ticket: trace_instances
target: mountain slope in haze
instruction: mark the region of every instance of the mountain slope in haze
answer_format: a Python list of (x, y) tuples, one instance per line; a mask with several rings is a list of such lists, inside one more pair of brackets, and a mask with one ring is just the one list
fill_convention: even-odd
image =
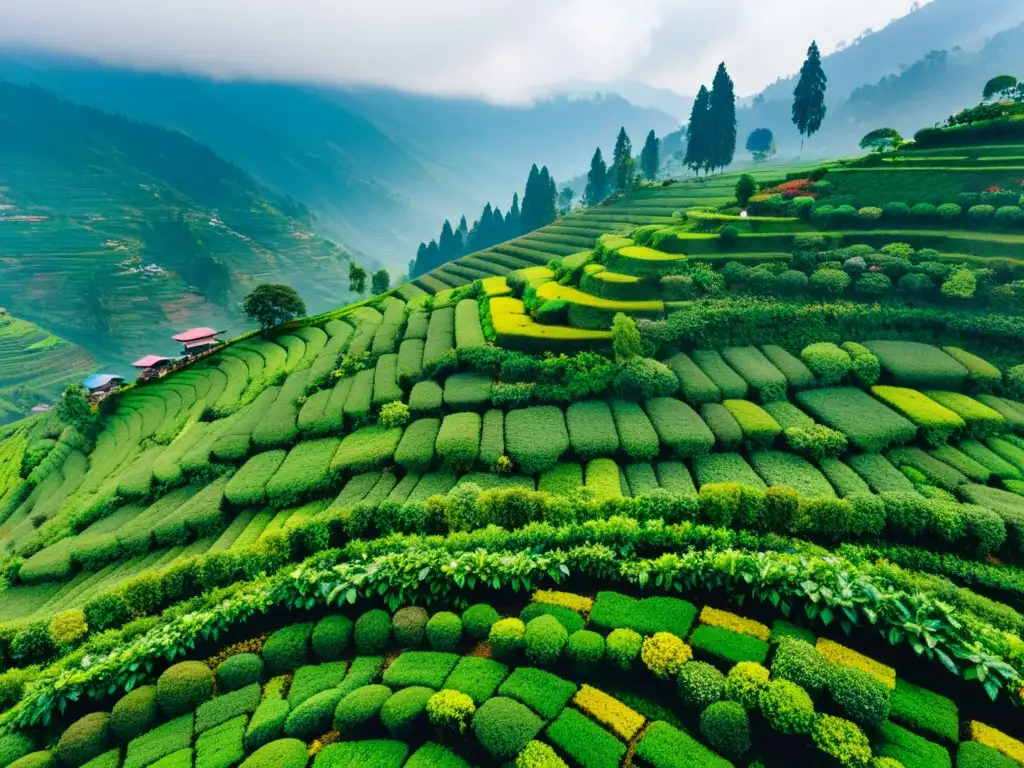
[(301, 291), (312, 312), (347, 297), (347, 254), (336, 244), (314, 237), (307, 222), (285, 215), (282, 206), (301, 216), (301, 207), (283, 200), (272, 204), (248, 174), (184, 135), (63, 101), (44, 90), (0, 83), (0, 303), (16, 316), (35, 322), (126, 372), (125, 364), (147, 352), (166, 354), (178, 352), (169, 335), (193, 325), (239, 328), (238, 301), (256, 282), (286, 281)]
[(316, 226), (353, 247), (404, 267), (419, 241), (433, 236), (440, 220), (480, 209), (487, 200), (507, 199), (521, 189), (532, 163), (547, 164), (558, 177), (565, 177), (587, 167), (595, 145), (612, 143), (621, 125), (632, 135), (669, 131), (678, 121), (658, 110), (638, 108), (622, 98), (552, 99), (527, 107), (493, 105), (470, 99), (434, 98), (378, 89), (335, 89), (248, 82), (220, 82), (201, 77), (147, 73), (102, 66), (85, 60), (6, 50), (0, 54), (0, 77), (24, 84), (35, 82), (65, 99), (183, 132), (239, 166), (268, 188), (306, 203), (316, 215)]

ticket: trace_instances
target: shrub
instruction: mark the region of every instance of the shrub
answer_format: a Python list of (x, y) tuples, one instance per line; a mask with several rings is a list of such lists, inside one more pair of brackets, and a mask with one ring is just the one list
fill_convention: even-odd
[(741, 447), (743, 439), (743, 432), (738, 423), (729, 410), (719, 403), (709, 403), (701, 407), (701, 416), (713, 433), (717, 444), (720, 449), (727, 451), (735, 451)]
[(956, 768), (1016, 768), (1020, 764), (987, 745), (972, 741), (965, 741), (960, 743), (956, 756)]
[(683, 664), (692, 658), (692, 650), (677, 636), (667, 632), (657, 632), (651, 636), (644, 639), (641, 651), (641, 658), (646, 667), (658, 678), (667, 679), (675, 676)]
[(336, 661), (345, 658), (353, 633), (353, 622), (348, 618), (340, 614), (334, 614), (321, 619), (316, 625), (311, 636), (311, 646), (316, 657), (322, 661)]
[(123, 768), (142, 768), (160, 759), (180, 750), (185, 750), (191, 745), (193, 734), (193, 717), (190, 713), (155, 728), (128, 743)]
[(61, 763), (72, 768), (78, 768), (106, 751), (109, 745), (110, 725), (110, 714), (103, 712), (94, 712), (79, 719), (70, 725), (63, 733), (53, 751), (53, 756)]
[(786, 378), (758, 348), (750, 346), (748, 347), (733, 347), (725, 349), (721, 354), (727, 363), (742, 376), (747, 383), (757, 391), (762, 402), (785, 399), (788, 382)]
[(308, 741), (324, 733), (331, 728), (334, 714), (339, 703), (345, 694), (340, 689), (334, 688), (316, 694), (308, 698), (292, 710), (288, 715), (284, 724), (284, 735), (290, 738), (297, 738)]
[(827, 268), (819, 268), (810, 276), (809, 283), (811, 290), (820, 295), (828, 297), (840, 296), (851, 285), (851, 277), (841, 269)]
[(11, 763), (7, 768), (52, 768), (56, 766), (56, 762), (50, 752), (42, 751), (35, 751), (25, 755)]
[(439, 690), (459, 659), (455, 654), (432, 651), (408, 651), (401, 654), (386, 670), (383, 677), (383, 683), (393, 688), (409, 686), (426, 686)]
[(275, 632), (269, 636), (262, 649), (262, 656), (267, 665), (269, 673), (274, 676), (293, 671), (308, 661), (308, 650), (309, 642), (314, 626), (310, 621), (291, 625)]
[(830, 389), (812, 390), (797, 392), (796, 400), (822, 422), (846, 435), (853, 444), (865, 451), (876, 452), (894, 445), (912, 441), (917, 436), (917, 428), (907, 419), (890, 409), (859, 389), (851, 387), (840, 387)]
[(954, 702), (947, 698), (898, 678), (892, 696), (889, 716), (892, 721), (927, 735), (932, 736), (949, 745), (954, 745), (958, 742), (959, 720), (958, 709)]
[(237, 690), (262, 680), (264, 672), (264, 661), (255, 653), (239, 653), (229, 657), (219, 664), (216, 669), (216, 677), (218, 692), (222, 693)]
[(910, 213), (912, 219), (922, 222), (927, 222), (933, 219), (936, 214), (936, 206), (928, 203), (918, 203), (911, 208)]
[(956, 432), (966, 427), (964, 420), (953, 411), (941, 405), (920, 392), (909, 388), (877, 385), (870, 389), (874, 395), (904, 415), (921, 428), (925, 438), (931, 445), (942, 445)]
[(620, 400), (615, 400), (611, 402), (613, 416), (618, 433), (618, 442), (626, 456), (634, 461), (649, 461), (657, 456), (660, 451), (660, 444), (657, 432), (648, 417), (638, 405)]
[(465, 693), (471, 697), (478, 706), (494, 695), (508, 674), (508, 668), (503, 664), (489, 659), (473, 656), (463, 656), (459, 660), (452, 672), (445, 682), (445, 687)]
[(427, 703), (435, 693), (432, 689), (421, 686), (412, 686), (399, 691), (387, 699), (380, 710), (380, 720), (392, 737), (407, 740), (413, 737), (420, 729), (424, 725)]
[(307, 747), (301, 740), (291, 738), (277, 740), (262, 746), (246, 758), (242, 763), (240, 768), (304, 768), (308, 762)]
[(967, 214), (970, 220), (975, 223), (981, 225), (987, 225), (991, 223), (995, 215), (996, 209), (991, 205), (983, 204), (973, 206), (968, 209)]
[(171, 717), (183, 714), (194, 709), (213, 695), (214, 679), (213, 673), (207, 665), (197, 661), (185, 661), (169, 667), (157, 680), (157, 702), (161, 710)]
[(869, 298), (875, 298), (883, 296), (892, 290), (892, 281), (888, 276), (880, 272), (869, 272), (861, 276), (856, 282), (854, 288), (856, 293), (861, 296)]
[(609, 660), (620, 669), (628, 672), (633, 668), (635, 661), (641, 654), (643, 639), (640, 634), (630, 629), (618, 628), (609, 633), (606, 640), (606, 654)]
[(472, 720), (473, 731), (482, 746), (497, 760), (512, 760), (537, 735), (543, 726), (543, 722), (521, 703), (502, 697), (496, 697), (485, 702), (477, 711)]
[(426, 628), (426, 635), (429, 646), (436, 651), (452, 652), (458, 649), (461, 642), (463, 629), (462, 621), (457, 614), (451, 612), (443, 611), (433, 615), (427, 623)]
[(334, 728), (344, 735), (362, 732), (378, 715), (382, 706), (392, 695), (392, 690), (385, 685), (368, 685), (359, 688), (344, 696), (338, 704), (335, 710), (333, 722)]
[(880, 725), (888, 715), (890, 704), (889, 689), (875, 678), (860, 670), (846, 667), (838, 667), (831, 672), (828, 687), (829, 692), (833, 700), (851, 720), (865, 727)]
[(314, 764), (315, 768), (347, 768), (351, 766), (373, 766), (377, 768), (401, 768), (402, 764), (411, 765), (411, 761), (405, 764), (410, 748), (404, 741), (380, 739), (359, 740), (330, 744), (317, 754)]
[(834, 758), (845, 768), (862, 768), (867, 765), (871, 758), (871, 748), (867, 737), (859, 727), (850, 721), (828, 715), (822, 715), (816, 721), (812, 730), (812, 738), (815, 746), (825, 754)]
[(477, 462), (482, 424), (481, 414), (469, 411), (450, 414), (444, 417), (436, 437), (435, 449), (439, 457), (445, 465), (456, 470), (468, 470)]
[(784, 433), (790, 448), (799, 454), (815, 461), (837, 457), (845, 453), (848, 443), (847, 438), (843, 433), (823, 425), (815, 424), (807, 427), (795, 427), (786, 429)]
[(719, 701), (709, 706), (701, 715), (700, 724), (701, 732), (710, 746), (718, 752), (732, 759), (738, 759), (751, 748), (751, 731), (749, 717), (742, 706), (732, 701)]
[(694, 712), (701, 712), (709, 706), (723, 698), (725, 689), (725, 675), (712, 665), (701, 661), (692, 661), (683, 664), (678, 673), (677, 686), (682, 705), (687, 709)]
[(801, 687), (787, 680), (777, 679), (771, 681), (766, 688), (762, 690), (759, 699), (759, 708), (769, 725), (776, 731), (783, 734), (810, 734), (815, 718), (814, 705), (808, 693)]
[(761, 407), (751, 402), (743, 400), (725, 400), (723, 404), (738, 422), (743, 432), (749, 450), (761, 450), (770, 448), (782, 431), (777, 422)]
[(682, 401), (667, 397), (649, 399), (646, 404), (646, 411), (662, 443), (670, 446), (682, 458), (708, 453), (715, 444), (715, 436), (697, 413)]
[(195, 716), (195, 729), (197, 733), (205, 732), (220, 726), (236, 717), (248, 715), (254, 712), (260, 702), (260, 686), (254, 683), (241, 689), (218, 696), (204, 703), (197, 708)]
[(690, 640), (694, 648), (714, 658), (722, 660), (728, 663), (745, 662), (754, 662), (761, 663), (766, 659), (768, 647), (765, 642), (754, 637), (734, 632), (718, 627), (704, 625), (695, 630)]
[(565, 628), (555, 617), (548, 615), (543, 615), (529, 621), (525, 626), (524, 647), (527, 659), (533, 663), (542, 666), (549, 666), (555, 663), (560, 658), (568, 639), (568, 634)]
[(506, 448), (510, 457), (528, 474), (535, 474), (553, 468), (561, 455), (569, 449), (569, 439), (562, 410), (553, 406), (537, 406), (529, 408), (511, 411), (506, 415), (505, 424)]
[(572, 759), (575, 764), (591, 766), (595, 768), (614, 768), (619, 765), (626, 751), (625, 745), (609, 733), (575, 710), (566, 709), (548, 729), (548, 738)]
[(943, 296), (956, 299), (969, 299), (973, 297), (977, 288), (977, 280), (973, 272), (967, 269), (956, 269), (942, 285), (940, 290)]
[(522, 752), (518, 755), (514, 764), (515, 768), (568, 768), (565, 762), (561, 760), (550, 746), (540, 741), (531, 741)]
[(417, 648), (423, 645), (425, 637), (425, 630), (428, 619), (428, 614), (424, 608), (416, 606), (410, 606), (398, 610), (393, 616), (392, 623), (395, 642), (403, 649)]
[(429, 720), (434, 726), (444, 728), (460, 734), (464, 733), (470, 719), (477, 709), (471, 697), (463, 693), (452, 690), (443, 690), (429, 697), (426, 706), (426, 710)]
[(391, 618), (383, 610), (373, 609), (361, 615), (356, 621), (354, 627), (354, 640), (356, 651), (361, 655), (373, 655), (381, 653), (391, 640), (392, 626)]
[(761, 693), (767, 687), (770, 671), (758, 663), (743, 660), (732, 667), (726, 677), (725, 688), (725, 697), (730, 700), (735, 701), (752, 710), (757, 708)]
[(500, 619), (500, 615), (491, 605), (480, 603), (467, 608), (462, 615), (463, 626), (468, 636), (474, 640), (482, 640), (488, 637), (492, 626)]
[(122, 742), (128, 742), (153, 728), (157, 721), (158, 715), (157, 692), (156, 686), (149, 685), (137, 688), (122, 697), (114, 705), (111, 712), (110, 729), (114, 736)]
[(599, 634), (589, 630), (581, 629), (569, 635), (566, 650), (566, 654), (576, 673), (580, 675), (585, 675), (593, 671), (604, 657), (605, 649), (605, 639)]
[(32, 739), (20, 733), (15, 733), (2, 736), (0, 736), (0, 765), (8, 766), (12, 764), (16, 761), (32, 752), (34, 748), (34, 743)]
[(507, 618), (495, 622), (490, 629), (488, 637), (494, 657), (501, 661), (514, 661), (524, 649), (526, 626), (519, 618)]

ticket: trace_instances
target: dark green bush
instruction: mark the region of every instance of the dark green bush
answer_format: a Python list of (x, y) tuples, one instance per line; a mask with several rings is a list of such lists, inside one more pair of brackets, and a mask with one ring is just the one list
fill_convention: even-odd
[[(285, 722), (290, 712), (290, 706), (279, 693), (266, 695), (254, 714), (245, 733), (244, 744), (247, 751), (257, 749), (282, 736)], [(277, 682), (283, 682), (283, 678), (278, 678), (267, 683), (268, 692)]]
[(813, 695), (823, 691), (828, 684), (831, 665), (813, 646), (806, 642), (795, 638), (781, 637), (772, 663), (771, 670), (773, 677), (793, 682)]
[(334, 728), (344, 735), (363, 732), (370, 727), (371, 723), (378, 715), (382, 706), (392, 696), (392, 690), (385, 685), (368, 685), (357, 689), (346, 695), (339, 703), (334, 714)]
[(949, 745), (954, 745), (958, 742), (959, 716), (956, 704), (950, 699), (908, 682), (898, 677), (895, 690), (891, 693), (891, 707), (889, 716), (892, 721), (916, 731), (932, 736)]
[(262, 653), (263, 658), (267, 665), (269, 674), (278, 675), (293, 671), (309, 661), (309, 643), (314, 624), (310, 622), (304, 622), (291, 625), (272, 633), (263, 646)]
[(71, 724), (63, 733), (53, 751), (54, 757), (61, 763), (72, 768), (78, 768), (107, 750), (110, 740), (110, 714), (103, 712), (94, 712), (83, 717)]
[(513, 618), (499, 620), (492, 625), (488, 637), (494, 658), (500, 661), (508, 661), (515, 660), (523, 650), (525, 645), (524, 638), (526, 628), (524, 623), (519, 619)]
[(635, 630), (620, 628), (609, 633), (606, 640), (606, 655), (609, 661), (623, 671), (630, 671), (641, 653), (643, 637)]
[(158, 716), (157, 691), (156, 686), (149, 685), (137, 688), (122, 697), (114, 705), (112, 709), (110, 725), (113, 735), (121, 741), (126, 743), (149, 730), (156, 724)]
[(308, 762), (308, 753), (306, 745), (300, 740), (292, 738), (286, 738), (271, 742), (262, 746), (243, 761), (240, 768), (305, 768)]
[(570, 757), (573, 763), (590, 768), (617, 768), (626, 752), (626, 746), (610, 733), (576, 710), (566, 708), (548, 730), (548, 738)]
[(255, 653), (240, 653), (229, 657), (219, 664), (216, 670), (216, 676), (218, 692), (222, 693), (237, 690), (253, 683), (262, 682), (264, 671), (264, 661)]
[(319, 621), (314, 628), (311, 638), (312, 649), (316, 657), (322, 661), (336, 661), (345, 657), (353, 635), (353, 622), (348, 618), (340, 614), (334, 614)]
[(745, 661), (763, 663), (767, 657), (768, 645), (757, 638), (713, 626), (699, 626), (691, 636), (690, 643), (694, 649), (730, 665)]
[(399, 609), (393, 616), (392, 623), (395, 641), (400, 648), (407, 649), (423, 647), (425, 636), (425, 630), (428, 619), (428, 614), (424, 608), (416, 606), (410, 606)]
[(828, 688), (831, 698), (845, 713), (853, 721), (865, 727), (876, 726), (882, 723), (888, 715), (890, 707), (890, 691), (885, 685), (867, 673), (857, 669), (836, 666), (832, 669), (829, 677)]
[(776, 731), (783, 734), (809, 734), (813, 725), (815, 715), (813, 702), (807, 692), (795, 684), (786, 680), (773, 680), (761, 694), (759, 700), (760, 710), (768, 724)]
[(589, 630), (581, 629), (569, 635), (566, 647), (566, 655), (577, 674), (586, 675), (594, 671), (599, 663), (603, 660), (605, 649), (605, 639), (599, 634)]
[(732, 701), (719, 701), (706, 708), (700, 718), (700, 729), (708, 744), (717, 752), (731, 759), (740, 759), (751, 748), (751, 731), (749, 717), (742, 705)]
[(570, 633), (577, 631), (584, 628), (584, 622), (580, 614), (567, 607), (555, 604), (539, 602), (531, 602), (522, 611), (519, 618), (527, 624), (537, 617), (546, 615), (555, 618)]
[(31, 738), (19, 733), (12, 733), (0, 737), (0, 765), (7, 766), (13, 763), (33, 751), (34, 744)]
[(384, 672), (383, 683), (393, 688), (399, 688), (409, 686), (424, 686), (439, 690), (459, 659), (456, 654), (431, 651), (409, 651), (401, 654)]
[(307, 699), (290, 712), (284, 724), (284, 734), (288, 737), (308, 741), (327, 732), (332, 726), (335, 711), (344, 694), (336, 688), (316, 694)]
[(356, 651), (361, 655), (371, 655), (381, 653), (391, 640), (392, 626), (391, 618), (383, 610), (374, 609), (363, 614), (356, 620), (354, 628), (354, 639)]
[(318, 754), (314, 762), (315, 768), (348, 768), (357, 766), (379, 768), (401, 768), (409, 752), (409, 746), (401, 741), (378, 739), (343, 742), (329, 745)]
[(426, 625), (426, 635), (429, 646), (435, 651), (452, 652), (456, 651), (461, 643), (463, 630), (463, 623), (457, 614), (445, 610), (432, 615)]
[(157, 680), (157, 702), (161, 710), (171, 717), (183, 714), (196, 708), (201, 703), (212, 697), (214, 685), (214, 674), (207, 665), (197, 661), (185, 661), (169, 667)]
[(352, 661), (347, 674), (338, 689), (345, 695), (363, 686), (379, 681), (384, 665), (384, 658), (380, 656), (359, 656)]
[(399, 691), (387, 699), (382, 706), (380, 712), (380, 718), (383, 725), (393, 737), (408, 740), (414, 737), (426, 725), (426, 718), (425, 711), (427, 702), (435, 692), (433, 689), (421, 686), (412, 686)]
[(505, 665), (493, 660), (474, 656), (463, 656), (459, 660), (452, 672), (444, 683), (445, 688), (458, 691), (470, 696), (478, 706), (491, 697), (508, 675), (508, 669)]
[(524, 639), (524, 646), (527, 659), (534, 664), (541, 666), (551, 666), (560, 659), (568, 639), (568, 633), (565, 628), (554, 616), (544, 615), (531, 620), (526, 625)]
[(258, 683), (253, 683), (245, 687), (216, 697), (200, 705), (196, 711), (195, 728), (197, 734), (217, 727), (239, 716), (253, 714), (260, 702), (260, 687)]
[(524, 704), (546, 720), (551, 720), (561, 711), (576, 692), (577, 686), (573, 683), (544, 670), (527, 667), (520, 667), (513, 672), (497, 691), (499, 695), (511, 698)]
[(496, 697), (485, 702), (476, 712), (472, 721), (472, 728), (481, 745), (497, 760), (510, 760), (516, 757), (540, 731), (543, 726), (543, 721), (521, 703), (508, 698)]
[(1018, 768), (1019, 764), (1014, 760), (1006, 756), (989, 746), (973, 741), (965, 741), (960, 743), (956, 756), (956, 768)]
[(703, 712), (707, 707), (723, 698), (725, 687), (725, 675), (711, 664), (699, 661), (690, 661), (681, 666), (677, 679), (677, 687), (683, 707), (693, 712)]

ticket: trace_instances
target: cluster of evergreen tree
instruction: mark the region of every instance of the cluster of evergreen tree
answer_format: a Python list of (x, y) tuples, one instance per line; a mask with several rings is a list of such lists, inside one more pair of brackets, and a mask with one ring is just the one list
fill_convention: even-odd
[(711, 91), (702, 85), (694, 102), (687, 131), (687, 145), (684, 164), (698, 173), (703, 169), (706, 174), (717, 169), (723, 169), (733, 162), (737, 139), (737, 122), (734, 85), (723, 62), (719, 66), (714, 78)]
[(512, 204), (507, 213), (503, 215), (500, 209), (489, 202), (485, 205), (479, 217), (469, 226), (465, 216), (461, 217), (458, 227), (454, 229), (449, 220), (445, 220), (439, 238), (419, 245), (415, 260), (410, 262), (409, 271), (410, 277), (415, 277), (426, 273), (464, 255), (485, 249), (551, 223), (556, 219), (556, 184), (546, 165), (539, 170), (535, 163), (531, 168), (526, 185), (521, 208), (518, 193), (514, 194)]
[(648, 133), (644, 146), (638, 159), (633, 157), (631, 141), (623, 126), (616, 139), (611, 169), (604, 161), (600, 147), (596, 149), (592, 159), (583, 200), (587, 206), (599, 205), (611, 193), (622, 193), (632, 189), (640, 178), (637, 174), (638, 167), (642, 177), (650, 181), (656, 178), (660, 165), (660, 142), (653, 130)]

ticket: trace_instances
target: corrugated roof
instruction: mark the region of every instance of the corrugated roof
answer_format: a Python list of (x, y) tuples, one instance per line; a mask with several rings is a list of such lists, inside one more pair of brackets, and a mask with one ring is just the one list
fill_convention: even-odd
[(194, 341), (210, 337), (214, 337), (219, 333), (215, 329), (206, 327), (198, 327), (183, 332), (172, 337), (173, 340), (183, 342)]
[(171, 358), (154, 355), (147, 355), (130, 364), (134, 367), (145, 368), (151, 367), (162, 362), (170, 360)]
[(123, 377), (112, 374), (92, 374), (83, 381), (83, 386), (90, 390), (97, 389), (115, 381), (122, 381)]

